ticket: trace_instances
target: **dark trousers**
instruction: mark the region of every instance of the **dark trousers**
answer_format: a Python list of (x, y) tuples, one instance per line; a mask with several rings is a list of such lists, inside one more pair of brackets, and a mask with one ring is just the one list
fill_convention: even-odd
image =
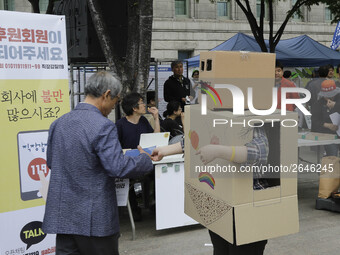
[(120, 235), (119, 233), (110, 236), (102, 237), (92, 237), (77, 235), (57, 234), (56, 239), (56, 255), (119, 255), (118, 246), (118, 239)]
[(214, 250), (213, 255), (263, 255), (264, 250), (267, 243), (267, 240), (256, 242), (238, 246), (235, 245), (230, 243), (215, 233), (209, 230), (209, 232), (213, 246)]

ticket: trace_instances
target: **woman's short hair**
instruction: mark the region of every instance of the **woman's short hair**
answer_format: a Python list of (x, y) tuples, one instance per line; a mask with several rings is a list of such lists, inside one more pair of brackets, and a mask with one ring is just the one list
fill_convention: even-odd
[(105, 71), (101, 71), (96, 73), (95, 73), (90, 77), (86, 83), (84, 91), (86, 95), (90, 95), (96, 98), (97, 98), (103, 95), (107, 90), (111, 90), (110, 94), (112, 99), (118, 95), (121, 91), (122, 87), (121, 82), (110, 74), (109, 72)]
[(166, 117), (171, 115), (175, 112), (173, 111), (178, 111), (179, 107), (181, 107), (181, 106), (180, 102), (176, 101), (170, 101), (167, 105), (167, 109), (163, 114), (164, 117)]
[(133, 92), (128, 94), (123, 98), (121, 105), (123, 110), (127, 116), (129, 116), (133, 114), (133, 108), (137, 108), (139, 107), (138, 103), (140, 99), (144, 99), (143, 98), (140, 93)]

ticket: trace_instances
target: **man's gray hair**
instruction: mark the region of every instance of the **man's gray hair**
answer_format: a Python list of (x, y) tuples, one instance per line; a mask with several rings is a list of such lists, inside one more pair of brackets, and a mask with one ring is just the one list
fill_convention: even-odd
[(121, 91), (122, 87), (121, 82), (111, 75), (109, 72), (105, 71), (101, 71), (92, 75), (88, 80), (85, 86), (85, 95), (90, 95), (96, 98), (100, 97), (103, 94), (108, 90), (112, 91), (111, 92), (111, 97), (112, 99), (118, 95)]

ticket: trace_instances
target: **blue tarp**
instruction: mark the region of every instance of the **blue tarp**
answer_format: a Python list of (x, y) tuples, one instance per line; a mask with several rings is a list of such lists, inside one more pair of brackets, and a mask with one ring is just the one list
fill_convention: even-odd
[[(302, 35), (291, 39), (280, 40), (276, 48), (276, 57), (285, 67), (315, 67), (330, 64), (334, 66), (340, 64), (340, 53), (329, 48), (319, 43), (306, 35)], [(209, 51), (241, 51), (262, 52), (254, 37), (246, 35), (242, 33), (237, 33), (237, 34)], [(187, 59), (189, 67), (199, 67), (199, 55), (188, 59)], [(266, 40), (267, 48), (269, 44), (267, 39)]]

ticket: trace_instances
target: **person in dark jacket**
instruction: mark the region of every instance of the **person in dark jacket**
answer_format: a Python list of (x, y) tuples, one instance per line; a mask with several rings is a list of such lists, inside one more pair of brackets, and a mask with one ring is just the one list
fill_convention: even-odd
[(60, 255), (73, 254), (92, 255), (96, 254), (107, 255), (119, 255), (118, 247), (119, 227), (118, 207), (116, 197), (115, 178), (126, 178), (139, 177), (153, 170), (151, 159), (144, 152), (136, 157), (129, 157), (124, 155), (118, 139), (116, 124), (106, 118), (118, 102), (122, 86), (120, 82), (107, 72), (102, 71), (91, 75), (85, 86), (85, 101), (77, 105), (75, 109), (59, 118), (52, 123), (49, 130), (47, 153), (47, 165), (51, 170), (51, 174), (43, 224), (42, 229), (45, 234), (56, 234), (56, 254)]
[(194, 97), (194, 92), (192, 88), (191, 83), (189, 79), (183, 76), (183, 63), (180, 61), (173, 61), (171, 64), (171, 68), (173, 72), (173, 75), (168, 78), (164, 84), (164, 100), (167, 102), (173, 101), (177, 101), (180, 102), (183, 111), (184, 111), (184, 107), (186, 103), (190, 104), (190, 99), (191, 101)]
[[(338, 129), (338, 126), (333, 124), (330, 118), (330, 115), (336, 112), (340, 113), (340, 88), (336, 87), (335, 80), (324, 80), (321, 85), (321, 89), (318, 95), (318, 101), (314, 105), (312, 109), (312, 131), (322, 133), (335, 134)], [(339, 146), (336, 144), (324, 145), (327, 156), (338, 156), (338, 150)]]

